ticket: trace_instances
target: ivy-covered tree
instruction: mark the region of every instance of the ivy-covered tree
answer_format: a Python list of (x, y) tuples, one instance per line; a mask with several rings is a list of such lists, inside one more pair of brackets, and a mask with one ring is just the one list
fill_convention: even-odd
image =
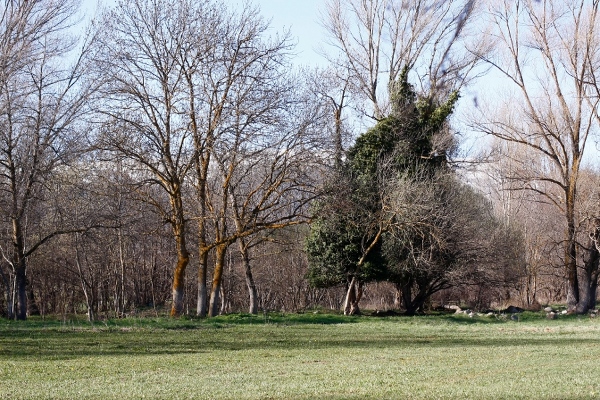
[(453, 143), (446, 128), (446, 121), (458, 98), (458, 93), (452, 93), (446, 101), (440, 102), (433, 98), (418, 96), (413, 87), (407, 82), (408, 68), (404, 70), (393, 90), (394, 107), (391, 115), (383, 119), (357, 139), (340, 168), (334, 173), (329, 192), (316, 206), (310, 234), (306, 244), (310, 265), (308, 276), (313, 285), (324, 288), (346, 283), (348, 290), (345, 308), (345, 314), (359, 313), (358, 302), (361, 296), (363, 283), (372, 280), (380, 280), (388, 278), (387, 263), (382, 251), (382, 238), (386, 232), (407, 222), (403, 215), (407, 208), (390, 207), (388, 190), (390, 181), (395, 181), (400, 175), (421, 176), (430, 176), (440, 169), (445, 169), (447, 165), (447, 154), (452, 148)]

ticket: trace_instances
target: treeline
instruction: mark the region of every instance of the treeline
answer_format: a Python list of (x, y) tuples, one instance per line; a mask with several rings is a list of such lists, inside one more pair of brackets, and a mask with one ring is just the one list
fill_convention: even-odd
[[(8, 318), (26, 319), (27, 315), (87, 313), (89, 319), (169, 308), (171, 315), (193, 314), (203, 317), (232, 311), (291, 310), (324, 307), (359, 312), (359, 301), (372, 308), (400, 308), (412, 314), (439, 304), (458, 302), (482, 308), (508, 301), (530, 307), (549, 302), (568, 301), (570, 311), (583, 313), (595, 306), (598, 273), (599, 197), (598, 174), (584, 160), (599, 125), (597, 72), (597, 1), (493, 3), (474, 1), (331, 0), (326, 3), (322, 20), (331, 47), (325, 52), (330, 68), (294, 68), (294, 39), (286, 32), (274, 32), (254, 5), (233, 6), (223, 1), (131, 0), (102, 11), (84, 30), (79, 24), (77, 0), (40, 1), (4, 0), (0, 21), (0, 201), (1, 213), (0, 310)], [(514, 89), (506, 97), (461, 99), (489, 69), (498, 71)], [(466, 156), (456, 125), (495, 138)], [(531, 73), (531, 59), (539, 60), (545, 69)], [(507, 107), (497, 107), (506, 98)]]

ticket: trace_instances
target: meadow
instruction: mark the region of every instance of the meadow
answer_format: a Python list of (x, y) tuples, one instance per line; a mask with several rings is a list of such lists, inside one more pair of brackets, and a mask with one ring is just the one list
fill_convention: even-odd
[(74, 320), (56, 320), (0, 321), (0, 399), (375, 399), (580, 399), (600, 397), (600, 320), (582, 316), (564, 316), (556, 320), (546, 320), (543, 314), (525, 313), (518, 320), (450, 315), (382, 318), (369, 316), (347, 317), (331, 314), (308, 313), (304, 314), (232, 315), (208, 319), (131, 318), (90, 323)]

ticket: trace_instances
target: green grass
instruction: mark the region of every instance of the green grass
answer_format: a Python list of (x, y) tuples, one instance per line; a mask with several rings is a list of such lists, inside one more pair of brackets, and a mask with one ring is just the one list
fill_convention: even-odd
[(265, 316), (231, 315), (208, 320), (155, 318), (112, 320), (90, 325), (82, 321), (63, 322), (34, 319), (24, 322), (0, 320), (0, 398), (117, 399), (157, 398), (162, 399), (427, 399), (435, 398), (478, 399), (575, 399), (600, 397), (600, 320), (581, 317), (564, 317), (558, 320), (545, 320), (541, 314), (525, 313), (518, 321), (448, 316), (374, 318), (319, 314), (269, 315)]

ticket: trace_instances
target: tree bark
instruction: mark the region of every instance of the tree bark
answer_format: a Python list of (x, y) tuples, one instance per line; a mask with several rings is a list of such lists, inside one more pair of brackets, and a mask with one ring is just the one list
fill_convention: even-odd
[(581, 296), (577, 311), (579, 313), (584, 313), (596, 307), (596, 302), (598, 281), (600, 260), (600, 252), (598, 248), (598, 241), (600, 238), (600, 227), (596, 227), (592, 235), (590, 235), (590, 241), (587, 254), (584, 260), (584, 269), (582, 287), (582, 296)]
[(208, 253), (207, 249), (201, 247), (199, 251), (198, 281), (197, 296), (197, 316), (202, 318), (206, 317), (208, 308), (207, 305), (208, 296), (207, 285)]
[(26, 320), (27, 316), (27, 295), (26, 291), (27, 289), (26, 266), (25, 261), (22, 257), (16, 265), (15, 273), (16, 277), (17, 306), (17, 310), (16, 315), (17, 320)]
[(92, 322), (95, 320), (94, 307), (94, 301), (88, 290), (88, 283), (84, 276), (83, 271), (81, 264), (80, 255), (77, 237), (76, 233), (75, 240), (75, 261), (77, 268), (83, 293), (86, 301), (88, 322)]
[(1, 266), (0, 267), (0, 276), (1, 276), (6, 288), (6, 296), (5, 294), (7, 305), (7, 319), (14, 319), (14, 290), (13, 279), (5, 274)]
[(344, 307), (344, 315), (356, 315), (360, 314), (359, 302), (362, 296), (362, 285), (356, 277), (354, 276), (349, 284), (346, 296)]
[(178, 250), (177, 261), (175, 266), (173, 282), (173, 302), (171, 312), (171, 316), (174, 317), (180, 316), (183, 312), (184, 306), (183, 302), (184, 294), (184, 284), (185, 270), (189, 262), (189, 257), (186, 251)]
[[(18, 218), (13, 217), (12, 224), (13, 231), (12, 233), (14, 257), (13, 263), (15, 271), (17, 304), (16, 317), (19, 320), (26, 320), (27, 316), (27, 292), (26, 263), (24, 243), (21, 224)], [(16, 199), (14, 202), (16, 208)]]
[(220, 299), (220, 295), (222, 280), (223, 271), (225, 260), (226, 253), (228, 245), (226, 244), (221, 244), (216, 247), (216, 254), (215, 267), (213, 273), (213, 277), (210, 300), (209, 307), (209, 317), (213, 317), (219, 315)]
[(578, 308), (580, 291), (578, 278), (577, 263), (576, 234), (574, 211), (570, 204), (575, 200), (569, 201), (569, 197), (567, 200), (567, 208), (571, 208), (567, 212), (567, 223), (568, 227), (567, 232), (567, 245), (565, 249), (565, 261), (567, 280), (567, 309), (568, 313), (579, 312)]
[(173, 227), (176, 243), (177, 259), (174, 270), (173, 283), (173, 297), (171, 313), (172, 318), (179, 316), (183, 313), (184, 307), (185, 270), (189, 262), (189, 253), (186, 246), (185, 229), (185, 221), (183, 213), (183, 206), (181, 200), (180, 192), (179, 195), (172, 199), (174, 216)]
[(258, 314), (258, 298), (256, 285), (253, 276), (249, 257), (248, 250), (246, 243), (243, 239), (239, 239), (239, 247), (245, 272), (246, 285), (248, 290), (249, 300), (249, 314)]
[(401, 291), (403, 303), (405, 310), (405, 314), (411, 316), (415, 315), (416, 309), (414, 306), (412, 296), (412, 280), (401, 283)]

